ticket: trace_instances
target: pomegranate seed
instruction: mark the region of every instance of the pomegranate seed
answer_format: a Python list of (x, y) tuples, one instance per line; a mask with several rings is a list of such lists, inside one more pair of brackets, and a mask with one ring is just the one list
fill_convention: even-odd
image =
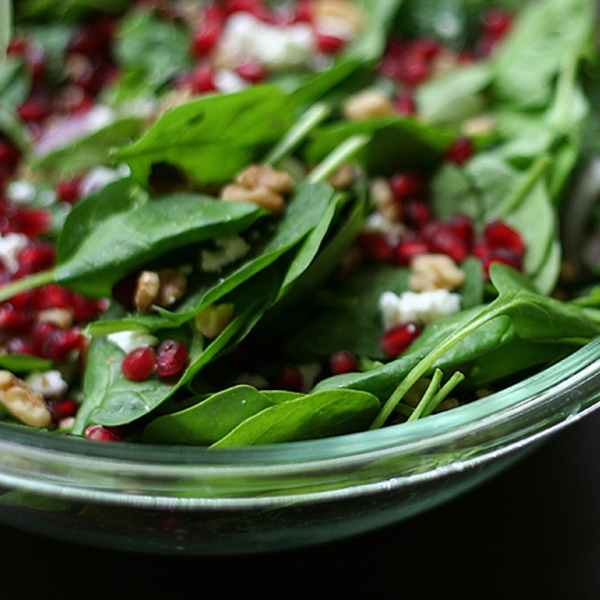
[(513, 19), (510, 14), (502, 10), (495, 8), (491, 8), (484, 11), (481, 17), (485, 34), (486, 33), (492, 35), (498, 39), (507, 33), (511, 28)]
[(403, 266), (408, 266), (414, 257), (421, 254), (428, 253), (430, 250), (429, 246), (425, 241), (418, 239), (403, 239), (398, 244), (395, 250), (394, 263)]
[(47, 406), (50, 412), (53, 423), (57, 423), (66, 418), (75, 416), (79, 408), (79, 403), (73, 399), (60, 399), (58, 400), (50, 400), (47, 402)]
[(429, 77), (430, 72), (430, 68), (426, 59), (419, 52), (408, 52), (399, 63), (397, 69), (397, 78), (406, 85), (410, 87), (416, 86)]
[(292, 21), (294, 23), (304, 22), (305, 23), (311, 23), (313, 19), (313, 7), (311, 1), (301, 1), (297, 3)]
[(399, 201), (404, 201), (412, 197), (423, 195), (426, 191), (426, 183), (424, 178), (419, 173), (407, 172), (402, 172), (391, 176), (389, 183), (395, 198)]
[(36, 293), (36, 290), (30, 290), (22, 292), (15, 295), (10, 298), (10, 303), (14, 308), (22, 310), (27, 309), (34, 307), (34, 301)]
[(10, 354), (17, 354), (38, 355), (37, 348), (33, 340), (28, 337), (13, 336), (6, 342), (5, 347), (6, 351)]
[(192, 35), (191, 51), (194, 56), (199, 57), (204, 56), (215, 47), (222, 33), (222, 20), (213, 18), (211, 19), (205, 19)]
[(20, 118), (27, 123), (40, 123), (46, 119), (52, 114), (53, 108), (51, 99), (44, 95), (38, 94), (40, 95), (32, 95), (19, 105), (17, 112)]
[(114, 428), (107, 428), (100, 425), (90, 425), (85, 430), (85, 436), (88, 440), (102, 442), (117, 442), (122, 441), (122, 438), (116, 434)]
[(518, 254), (524, 253), (524, 243), (520, 234), (514, 229), (502, 221), (496, 220), (486, 224), (483, 234), (484, 241), (490, 249), (496, 249), (503, 248), (508, 249)]
[(24, 206), (14, 207), (14, 210), (10, 216), (8, 227), (3, 233), (11, 232), (22, 233), (33, 239), (47, 232), (50, 228), (52, 219), (50, 213), (44, 210), (32, 209)]
[(447, 161), (460, 165), (464, 164), (473, 154), (474, 150), (474, 146), (472, 140), (469, 138), (460, 138), (453, 142), (447, 150), (445, 156)]
[(236, 73), (242, 78), (253, 83), (257, 83), (266, 79), (268, 74), (266, 68), (258, 62), (247, 61), (236, 68)]
[(19, 276), (33, 274), (33, 273), (51, 268), (55, 264), (56, 258), (56, 252), (54, 246), (48, 242), (40, 240), (34, 240), (21, 251), (18, 256), (19, 267), (18, 272)]
[(179, 374), (183, 370), (187, 364), (189, 359), (189, 353), (187, 347), (181, 342), (174, 340), (165, 340), (160, 345), (157, 352), (156, 369), (157, 374), (161, 377), (168, 377)]
[(440, 43), (434, 40), (425, 38), (419, 38), (411, 41), (410, 53), (423, 58), (424, 60), (429, 61), (434, 58), (440, 53), (441, 49)]
[(32, 338), (36, 346), (36, 354), (43, 354), (43, 347), (47, 338), (53, 333), (59, 329), (54, 323), (43, 321), (41, 321), (34, 324), (31, 331)]
[(402, 115), (410, 116), (416, 114), (416, 105), (414, 97), (409, 91), (405, 90), (400, 92), (396, 98), (394, 104), (397, 112)]
[(334, 54), (340, 51), (344, 47), (346, 43), (344, 39), (334, 35), (322, 33), (316, 33), (316, 46), (319, 51), (328, 54)]
[(359, 370), (358, 361), (354, 354), (346, 350), (341, 350), (334, 353), (330, 358), (330, 368), (333, 375), (355, 372)]
[(126, 355), (122, 363), (121, 368), (122, 373), (127, 379), (137, 381), (147, 379), (152, 373), (157, 363), (157, 357), (154, 349), (149, 346), (141, 346), (133, 350)]
[(430, 206), (425, 201), (419, 200), (409, 200), (403, 204), (404, 212), (404, 218), (406, 223), (417, 230), (421, 230), (426, 227), (427, 224), (431, 222), (432, 216), (432, 212)]
[(0, 329), (13, 333), (21, 333), (30, 331), (34, 324), (36, 319), (36, 313), (33, 311), (16, 309), (10, 304), (5, 304), (0, 307)]
[(380, 340), (383, 351), (390, 356), (397, 356), (407, 349), (410, 345), (421, 333), (421, 329), (417, 323), (410, 321), (392, 327), (385, 331)]
[(361, 248), (366, 256), (371, 259), (380, 262), (388, 262), (392, 260), (394, 250), (392, 246), (388, 241), (384, 235), (378, 232), (367, 232), (359, 235), (357, 239), (357, 244), (359, 248)]
[(41, 349), (44, 356), (56, 362), (60, 362), (66, 360), (72, 352), (81, 350), (84, 344), (85, 340), (79, 329), (74, 328), (63, 330), (57, 330), (49, 334), (45, 339)]
[(301, 392), (303, 390), (304, 380), (301, 370), (296, 365), (285, 365), (282, 369), (277, 380), (277, 387), (284, 390)]
[(51, 308), (60, 308), (67, 309), (71, 308), (72, 302), (72, 292), (66, 288), (61, 287), (54, 283), (50, 283), (42, 287), (38, 288), (35, 299), (35, 307), (39, 310)]
[(198, 66), (189, 74), (185, 80), (185, 84), (190, 87), (191, 91), (196, 94), (206, 93), (218, 90), (214, 81), (214, 72), (210, 64), (204, 63)]
[(498, 262), (514, 268), (520, 272), (523, 268), (521, 256), (508, 248), (498, 248), (492, 250), (482, 257), (481, 260), (485, 277), (488, 278), (490, 266), (495, 262)]
[(225, 5), (227, 13), (232, 14), (236, 12), (247, 12), (259, 19), (264, 21), (268, 21), (270, 16), (266, 6), (259, 0), (226, 0)]
[(450, 256), (454, 261), (459, 263), (463, 261), (469, 253), (469, 247), (467, 242), (449, 228), (448, 225), (438, 222), (432, 222), (424, 228), (422, 234), (425, 240), (429, 245), (431, 252), (441, 253)]
[(81, 177), (75, 177), (60, 181), (56, 186), (56, 190), (59, 198), (64, 202), (72, 204), (81, 198)]
[(74, 292), (71, 292), (71, 307), (73, 310), (74, 320), (82, 322), (86, 322), (92, 320), (98, 313), (102, 312), (102, 304), (96, 300), (86, 298)]
[(454, 214), (448, 223), (448, 228), (455, 234), (464, 241), (464, 242), (469, 248), (472, 243), (474, 232), (472, 220), (468, 216), (461, 214)]

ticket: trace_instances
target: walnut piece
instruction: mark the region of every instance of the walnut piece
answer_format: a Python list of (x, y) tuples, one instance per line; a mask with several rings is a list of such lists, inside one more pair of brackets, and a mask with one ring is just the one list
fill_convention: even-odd
[(293, 190), (295, 183), (292, 177), (287, 173), (283, 171), (278, 171), (267, 165), (250, 165), (236, 176), (235, 182), (249, 189), (264, 187), (276, 193), (285, 194)]
[(225, 186), (221, 193), (221, 199), (230, 202), (240, 202), (242, 201), (254, 203), (271, 212), (276, 214), (281, 212), (285, 206), (285, 202), (282, 195), (265, 187), (259, 187), (251, 189), (238, 184), (233, 183)]
[(439, 289), (453, 290), (459, 286), (464, 282), (465, 276), (464, 272), (460, 269), (452, 258), (443, 254), (427, 253), (415, 256), (411, 262), (412, 273), (409, 278), (409, 285), (411, 289), (418, 292), (433, 291)]
[(187, 280), (183, 275), (174, 269), (166, 269), (155, 271), (143, 271), (138, 278), (134, 298), (134, 304), (137, 310), (143, 314), (147, 314), (151, 312), (154, 305), (166, 308), (172, 305), (185, 294), (187, 287)]
[(234, 305), (223, 303), (224, 304), (212, 305), (207, 307), (195, 316), (195, 326), (198, 331), (207, 338), (211, 339), (216, 337), (230, 324), (234, 311)]
[(16, 418), (27, 425), (37, 428), (44, 428), (49, 426), (52, 422), (51, 415), (42, 395), (32, 390), (31, 387), (8, 371), (2, 370), (0, 373), (0, 403)]
[(394, 106), (392, 100), (384, 93), (376, 89), (367, 89), (350, 97), (344, 102), (343, 109), (343, 113), (346, 119), (350, 121), (359, 121), (393, 114), (394, 110)]

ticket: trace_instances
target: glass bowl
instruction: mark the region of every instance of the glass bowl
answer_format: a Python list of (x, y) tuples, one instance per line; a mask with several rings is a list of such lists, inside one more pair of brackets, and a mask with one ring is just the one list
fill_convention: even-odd
[(316, 441), (214, 451), (193, 447), (172, 447), (115, 443), (94, 443), (74, 437), (50, 435), (0, 423), (0, 519), (12, 525), (67, 540), (129, 551), (178, 554), (239, 554), (305, 546), (372, 530), (405, 519), (446, 501), (493, 476), (553, 433), (600, 406), (600, 340), (596, 340), (543, 372), (484, 399), (422, 420), (367, 432)]

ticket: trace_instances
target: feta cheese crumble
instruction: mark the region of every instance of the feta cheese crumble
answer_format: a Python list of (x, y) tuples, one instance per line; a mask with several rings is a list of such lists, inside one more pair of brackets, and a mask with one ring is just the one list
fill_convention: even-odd
[(19, 267), (18, 257), (21, 252), (29, 243), (29, 239), (26, 235), (19, 233), (9, 233), (4, 235), (0, 235), (0, 259), (8, 273), (12, 274), (16, 273)]
[(65, 394), (69, 386), (67, 382), (63, 378), (59, 370), (50, 370), (45, 372), (35, 372), (29, 375), (25, 381), (33, 391), (40, 394), (46, 398), (59, 398)]
[(419, 292), (406, 291), (399, 296), (393, 292), (387, 291), (380, 295), (379, 306), (384, 326), (386, 329), (404, 322), (411, 321), (423, 324), (428, 324), (441, 318), (448, 317), (460, 311), (460, 295), (443, 289), (438, 289), (433, 291)]
[(232, 236), (224, 238), (216, 238), (215, 243), (218, 249), (214, 250), (203, 249), (201, 253), (201, 267), (203, 271), (210, 272), (218, 272), (223, 267), (245, 256), (250, 249), (249, 245), (244, 239), (239, 236)]
[(158, 342), (157, 338), (144, 329), (135, 330), (116, 332), (108, 335), (107, 339), (117, 345), (126, 354), (141, 346), (155, 346)]

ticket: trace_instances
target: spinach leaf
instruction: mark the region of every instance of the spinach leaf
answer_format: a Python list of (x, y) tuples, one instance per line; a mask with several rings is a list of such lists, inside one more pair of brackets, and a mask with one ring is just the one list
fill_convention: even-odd
[(240, 92), (229, 94), (211, 94), (189, 101), (169, 111), (156, 121), (138, 141), (131, 146), (121, 149), (117, 156), (129, 165), (133, 176), (146, 186), (154, 164), (174, 166), (185, 173), (197, 184), (222, 183), (232, 179), (241, 169), (264, 155), (266, 150), (288, 130), (295, 116), (295, 106), (290, 97), (276, 87), (268, 85), (257, 85)]
[(525, 5), (513, 28), (499, 48), (494, 58), (494, 94), (502, 101), (525, 108), (548, 106), (551, 97), (554, 80), (557, 74), (576, 58), (582, 56), (592, 38), (595, 20), (595, 0), (548, 0), (544, 2), (535, 2)]
[(266, 212), (255, 204), (221, 202), (212, 197), (194, 193), (176, 193), (154, 197), (139, 189), (128, 179), (104, 188), (74, 208), (68, 218), (58, 244), (58, 262), (54, 274), (56, 281), (90, 296), (99, 297), (109, 295), (115, 282), (148, 261), (176, 248), (216, 237), (230, 235), (245, 229)]
[(229, 433), (232, 429), (251, 416), (275, 404), (262, 393), (252, 386), (246, 385), (238, 385), (217, 393), (184, 410), (157, 418), (144, 428), (143, 441), (150, 443), (171, 443), (205, 445), (210, 445)]
[(268, 407), (244, 421), (225, 436), (211, 446), (213, 448), (276, 443), (305, 440), (345, 434), (363, 430), (374, 417), (381, 404), (373, 394), (354, 390), (328, 390), (307, 395)]

